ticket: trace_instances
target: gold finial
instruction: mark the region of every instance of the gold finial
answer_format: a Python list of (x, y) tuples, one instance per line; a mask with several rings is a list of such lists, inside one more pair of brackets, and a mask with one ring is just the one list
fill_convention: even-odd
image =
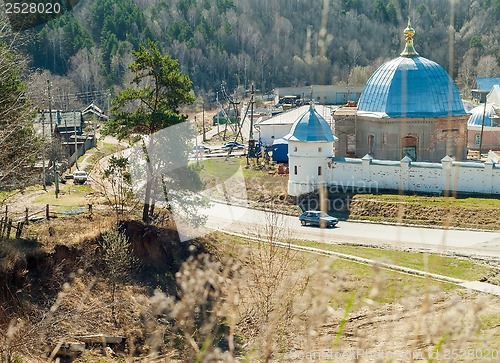
[(406, 40), (405, 48), (401, 54), (399, 55), (409, 57), (414, 56), (418, 56), (418, 54), (415, 49), (413, 43), (413, 38), (415, 34), (415, 30), (413, 29), (411, 25), (410, 19), (408, 16), (408, 23), (407, 27), (404, 31), (404, 33)]

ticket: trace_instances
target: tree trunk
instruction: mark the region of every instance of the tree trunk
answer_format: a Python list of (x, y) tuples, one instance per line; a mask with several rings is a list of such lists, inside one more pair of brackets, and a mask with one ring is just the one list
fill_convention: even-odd
[[(146, 159), (146, 178), (147, 176), (146, 184), (146, 188), (144, 198), (143, 214), (142, 218), (143, 222), (149, 224), (150, 220), (150, 216), (149, 212), (150, 208), (151, 192), (153, 184), (153, 169), (152, 162), (150, 159), (148, 151), (144, 144), (144, 151)], [(149, 151), (153, 146), (153, 139), (151, 135), (149, 137)]]

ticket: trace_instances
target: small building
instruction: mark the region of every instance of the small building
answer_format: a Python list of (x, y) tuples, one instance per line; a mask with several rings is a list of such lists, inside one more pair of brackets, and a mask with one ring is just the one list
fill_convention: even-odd
[(349, 102), (357, 102), (359, 99), (364, 86), (347, 86), (325, 85), (311, 85), (313, 86), (293, 87), (282, 87), (274, 89), (275, 99), (275, 103), (278, 104), (281, 98), (289, 96), (294, 96), (301, 101), (305, 99), (310, 100), (312, 95), (312, 100), (315, 104), (328, 105), (341, 105), (346, 104)]
[(64, 141), (69, 141), (70, 137), (74, 135), (76, 130), (76, 135), (82, 135), (84, 124), (81, 111), (70, 111), (52, 110), (49, 114), (49, 110), (40, 110), (35, 117), (34, 124), (35, 129), (39, 135), (45, 138), (51, 138), (52, 133), (60, 135)]
[(327, 182), (328, 158), (333, 155), (333, 144), (337, 139), (333, 134), (330, 126), (312, 104), (311, 104), (303, 115), (297, 118), (290, 131), (283, 139), (288, 140), (289, 174), (288, 191), (290, 195), (300, 195), (306, 193), (315, 189), (318, 184)]
[(84, 122), (90, 121), (93, 117), (94, 118), (98, 121), (106, 122), (109, 118), (100, 107), (99, 107), (92, 102), (92, 103), (82, 110), (82, 115)]
[[(309, 105), (304, 105), (279, 114), (275, 116), (266, 119), (262, 121), (259, 121), (254, 125), (259, 135), (260, 140), (266, 145), (271, 146), (275, 140), (282, 138), (289, 133), (294, 122), (309, 109)], [(327, 123), (331, 125), (333, 108), (328, 106), (320, 105), (315, 105), (316, 111), (325, 119)]]
[(471, 94), (473, 99), (478, 103), (482, 103), (486, 102), (486, 97), (488, 93), (492, 90), (495, 85), (498, 86), (500, 85), (500, 77), (477, 77), (475, 81), (475, 88), (471, 90)]
[[(496, 107), (491, 103), (484, 103), (471, 110), (471, 115), (468, 121), (468, 149), (481, 151), (482, 152), (490, 150), (500, 150), (500, 108)], [(481, 140), (481, 133), (482, 135), (482, 143)]]

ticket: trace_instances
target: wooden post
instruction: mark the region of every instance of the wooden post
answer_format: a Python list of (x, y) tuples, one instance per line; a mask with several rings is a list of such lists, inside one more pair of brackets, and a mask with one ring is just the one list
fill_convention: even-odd
[(4, 234), (5, 224), (4, 218), (3, 217), (0, 221), (0, 239), (3, 239)]
[(10, 233), (12, 226), (12, 221), (13, 220), (9, 219), (7, 227), (6, 238), (6, 239), (10, 239)]
[(25, 223), (28, 223), (29, 215), (29, 209), (30, 208), (26, 207), (25, 212)]
[(21, 237), (22, 231), (24, 224), (24, 222), (18, 222), (16, 232), (16, 239), (20, 239)]
[(50, 217), (49, 212), (49, 204), (46, 204), (46, 210), (45, 212), (47, 221)]

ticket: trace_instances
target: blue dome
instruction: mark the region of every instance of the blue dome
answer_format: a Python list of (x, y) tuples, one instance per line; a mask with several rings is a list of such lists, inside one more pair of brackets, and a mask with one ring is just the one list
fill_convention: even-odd
[(294, 123), (289, 133), (282, 138), (293, 141), (305, 141), (328, 142), (332, 142), (336, 140), (336, 138), (333, 134), (326, 120), (316, 111), (312, 105), (311, 105), (308, 111), (298, 118)]
[(485, 111), (484, 103), (470, 110), (471, 115), (468, 121), (468, 126), (481, 126), (483, 121), (483, 112), (484, 114), (484, 126), (499, 126), (494, 121), (492, 125), (492, 116), (496, 116), (495, 111), (491, 104), (487, 103)]
[(439, 64), (420, 56), (401, 56), (381, 65), (373, 74), (368, 81), (362, 94), (358, 106), (358, 111), (381, 112), (392, 118), (412, 118), (458, 116), (466, 114), (458, 89), (448, 74)]

